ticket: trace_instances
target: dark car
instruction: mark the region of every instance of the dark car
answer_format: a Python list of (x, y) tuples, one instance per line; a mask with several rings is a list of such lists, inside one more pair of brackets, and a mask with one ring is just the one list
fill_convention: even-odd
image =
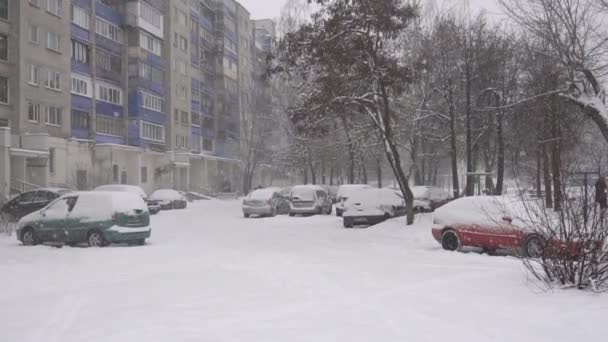
[(183, 209), (187, 208), (187, 201), (178, 191), (170, 189), (161, 189), (155, 191), (150, 195), (149, 199), (157, 202), (160, 206), (162, 210)]
[(72, 191), (68, 189), (56, 188), (43, 188), (22, 193), (5, 204), (0, 210), (0, 212), (12, 222), (16, 222), (23, 217), (31, 213), (43, 208), (62, 195)]

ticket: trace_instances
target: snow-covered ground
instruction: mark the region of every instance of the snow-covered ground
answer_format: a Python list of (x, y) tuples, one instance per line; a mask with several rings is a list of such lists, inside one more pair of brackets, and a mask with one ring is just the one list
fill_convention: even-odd
[(445, 252), (430, 236), (430, 216), (421, 216), (415, 227), (405, 227), (401, 218), (369, 229), (343, 229), (341, 220), (333, 216), (254, 219), (243, 219), (237, 202), (203, 201), (183, 211), (163, 212), (153, 218), (152, 237), (144, 247), (115, 246), (101, 249), (84, 248), (22, 247), (14, 238), (0, 237), (0, 341), (143, 341), (298, 341), (309, 342), (332, 341), (563, 341), (602, 340), (608, 336), (608, 295), (595, 295), (574, 290), (543, 292), (526, 279), (521, 263), (516, 258)]

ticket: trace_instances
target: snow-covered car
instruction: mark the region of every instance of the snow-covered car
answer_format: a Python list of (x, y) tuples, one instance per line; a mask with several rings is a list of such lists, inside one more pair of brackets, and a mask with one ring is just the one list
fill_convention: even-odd
[(18, 222), (17, 237), (24, 245), (34, 245), (46, 242), (74, 245), (84, 242), (93, 247), (101, 247), (111, 243), (125, 242), (131, 244), (143, 245), (151, 233), (150, 216), (146, 204), (140, 196), (132, 193), (124, 192), (93, 191), (89, 192), (77, 192), (64, 195), (54, 201), (46, 207), (24, 217)]
[[(433, 215), (432, 235), (441, 245), (444, 249), (452, 251), (460, 250), (466, 247), (476, 247), (488, 252), (493, 252), (497, 250), (506, 250), (513, 251), (524, 256), (535, 258), (545, 255), (546, 251), (561, 253), (567, 252), (571, 256), (578, 255), (582, 247), (576, 239), (571, 240), (567, 243), (555, 238), (551, 238), (535, 231), (529, 227), (529, 216), (537, 211), (533, 206), (538, 205), (543, 206), (542, 202), (531, 200), (524, 204), (521, 197), (497, 196), (462, 197), (437, 209)], [(604, 245), (604, 241), (599, 241), (595, 244)]]
[(178, 191), (171, 189), (160, 189), (155, 191), (150, 195), (150, 199), (158, 202), (162, 210), (183, 209), (187, 208), (187, 201)]
[(270, 188), (257, 189), (250, 192), (248, 196), (243, 199), (242, 206), (243, 213), (246, 218), (252, 215), (263, 216), (275, 216), (280, 213), (281, 206), (282, 206), (281, 202), (285, 201), (281, 195), (281, 188), (270, 187)]
[(406, 204), (401, 194), (396, 191), (389, 189), (368, 188), (352, 192), (349, 198), (344, 202), (343, 213), (343, 223), (345, 228), (351, 228), (356, 225), (373, 225), (384, 221), (390, 218), (402, 215), (406, 213)]
[(326, 190), (322, 187), (313, 185), (301, 185), (292, 187), (289, 199), (289, 216), (316, 214), (331, 214), (333, 205), (330, 197)]
[(450, 201), (451, 197), (450, 193), (446, 190), (441, 188), (430, 186), (414, 186), (412, 190), (414, 197), (414, 209), (418, 212), (431, 212), (444, 205)]
[(359, 191), (363, 189), (369, 189), (373, 187), (365, 184), (345, 184), (347, 185), (342, 185), (338, 188), (336, 196), (336, 216), (342, 216), (344, 209), (344, 204), (353, 193)]
[(123, 192), (127, 192), (136, 194), (140, 196), (146, 203), (150, 214), (154, 215), (158, 213), (161, 209), (160, 205), (157, 201), (149, 199), (146, 193), (141, 187), (132, 185), (118, 184), (101, 185), (93, 190), (96, 191), (102, 191)]

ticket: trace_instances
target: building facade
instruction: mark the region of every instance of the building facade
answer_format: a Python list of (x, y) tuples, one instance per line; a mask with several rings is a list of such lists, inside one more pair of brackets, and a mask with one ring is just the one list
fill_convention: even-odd
[(234, 0), (0, 0), (0, 193), (0, 197), (41, 186), (68, 186), (83, 190), (110, 183), (141, 185), (148, 192), (161, 187), (208, 192), (237, 191), (240, 180), (240, 123), (243, 116), (251, 115), (255, 79), (256, 27), (247, 10)]

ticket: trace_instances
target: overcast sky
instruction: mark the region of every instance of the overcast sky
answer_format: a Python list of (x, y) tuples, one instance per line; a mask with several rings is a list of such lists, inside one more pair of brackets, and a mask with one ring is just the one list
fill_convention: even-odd
[[(246, 8), (249, 10), (253, 19), (263, 19), (267, 18), (274, 19), (279, 17), (281, 9), (286, 0), (237, 0)], [(451, 4), (449, 3), (464, 4), (469, 3), (469, 7), (474, 11), (484, 8), (490, 13), (494, 13), (500, 11), (499, 7), (496, 0), (435, 0), (436, 3), (440, 8), (442, 4)]]

